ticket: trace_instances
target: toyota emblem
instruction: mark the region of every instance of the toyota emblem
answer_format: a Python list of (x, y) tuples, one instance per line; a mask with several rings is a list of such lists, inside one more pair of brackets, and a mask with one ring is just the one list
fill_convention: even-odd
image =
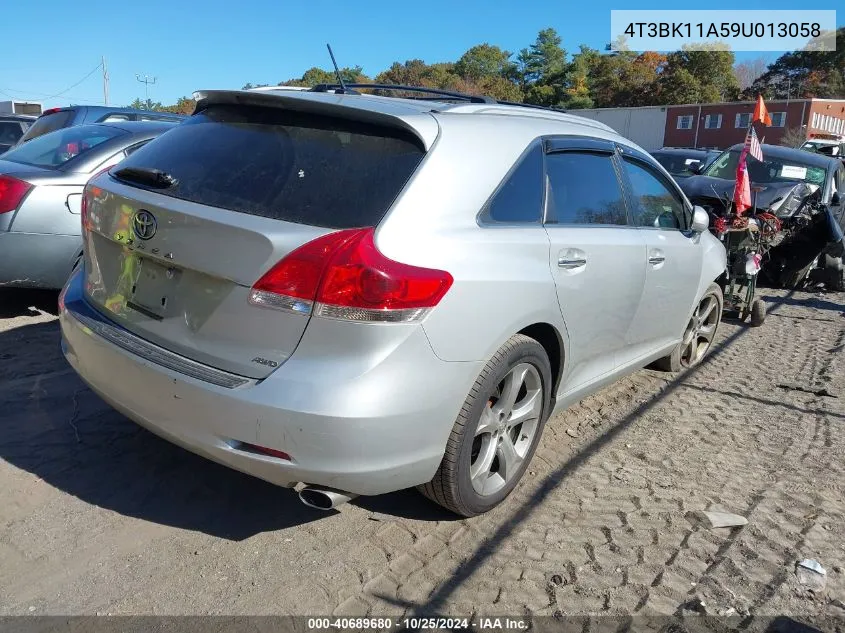
[(132, 221), (132, 225), (133, 231), (138, 238), (142, 240), (149, 240), (155, 235), (157, 228), (157, 223), (155, 217), (147, 210), (140, 209), (135, 214)]

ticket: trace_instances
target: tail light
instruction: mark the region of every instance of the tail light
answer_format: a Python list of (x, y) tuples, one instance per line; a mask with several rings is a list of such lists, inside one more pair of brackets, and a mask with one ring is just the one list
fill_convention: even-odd
[(294, 250), (274, 266), (253, 285), (249, 300), (255, 305), (332, 318), (366, 322), (409, 322), (419, 320), (442, 299), (453, 283), (453, 278), (448, 272), (403, 264), (389, 259), (379, 252), (374, 243), (374, 228), (337, 231), (318, 238)]
[(16, 210), (24, 198), (33, 187), (28, 183), (12, 177), (4, 175), (0, 175), (0, 213), (4, 213)]
[(81, 202), (80, 215), (81, 226), (85, 230), (90, 230), (89, 217), (89, 199), (93, 197), (101, 195), (103, 191), (100, 187), (90, 184), (94, 180), (102, 174), (107, 172), (115, 165), (111, 165), (102, 169), (90, 178), (84, 189)]

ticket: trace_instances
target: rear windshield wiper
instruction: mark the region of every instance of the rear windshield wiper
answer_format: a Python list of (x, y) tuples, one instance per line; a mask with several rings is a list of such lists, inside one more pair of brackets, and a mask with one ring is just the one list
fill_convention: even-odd
[(155, 188), (164, 189), (174, 186), (178, 181), (171, 175), (158, 169), (142, 167), (124, 167), (113, 173), (113, 176), (121, 180), (133, 182)]

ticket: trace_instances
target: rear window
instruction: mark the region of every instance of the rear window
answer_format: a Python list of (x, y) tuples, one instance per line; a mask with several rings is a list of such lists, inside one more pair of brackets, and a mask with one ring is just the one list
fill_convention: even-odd
[(56, 112), (41, 116), (35, 122), (27, 131), (22, 140), (26, 142), (43, 135), (66, 127), (71, 123), (75, 113), (73, 110), (61, 110)]
[(417, 138), (405, 131), (329, 117), (270, 108), (235, 106), (213, 106), (194, 116), (121, 162), (121, 167), (150, 168), (166, 172), (177, 181), (170, 188), (154, 190), (168, 196), (257, 216), (329, 228), (349, 228), (377, 225), (404, 185), (416, 169), (425, 154)]
[(128, 133), (123, 130), (105, 125), (90, 125), (66, 128), (42, 136), (15, 148), (3, 155), (3, 160), (41, 167), (50, 168), (57, 168), (88, 152), (98, 145), (117, 137)]

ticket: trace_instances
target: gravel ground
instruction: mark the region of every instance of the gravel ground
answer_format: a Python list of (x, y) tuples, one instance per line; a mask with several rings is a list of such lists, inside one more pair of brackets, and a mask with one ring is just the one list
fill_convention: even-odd
[[(405, 613), (579, 615), (686, 614), (786, 615), (807, 621), (824, 616), (845, 617), (845, 295), (764, 290), (771, 314), (761, 329), (725, 322), (711, 358), (701, 367), (678, 377), (643, 370), (550, 420), (529, 474), (509, 500), (486, 516), (460, 521), (411, 491), (359, 499), (328, 515), (301, 506), (294, 494), (217, 465), (164, 442), (115, 413), (82, 385), (60, 356), (54, 294), (6, 293), (0, 298), (0, 614), (400, 614)], [(804, 558), (816, 558), (827, 570), (825, 589), (813, 593), (797, 580), (794, 564)], [(712, 529), (697, 523), (695, 511), (718, 508), (747, 517), (746, 527)]]

